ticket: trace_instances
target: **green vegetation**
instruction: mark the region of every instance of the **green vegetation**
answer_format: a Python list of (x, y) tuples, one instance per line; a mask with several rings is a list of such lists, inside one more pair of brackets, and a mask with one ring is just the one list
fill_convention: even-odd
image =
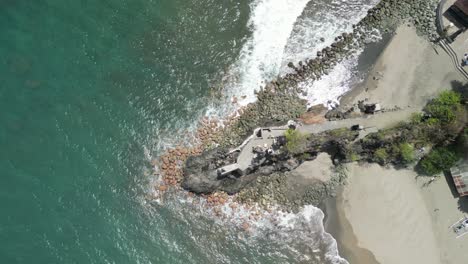
[(340, 137), (345, 136), (349, 133), (350, 129), (348, 128), (340, 128), (336, 129), (329, 131), (330, 134), (335, 137)]
[(401, 157), (401, 161), (406, 164), (412, 163), (415, 159), (414, 152), (414, 147), (411, 145), (407, 143), (401, 143), (398, 148), (400, 157)]
[(301, 154), (300, 159), (305, 160), (309, 160), (313, 157), (312, 156), (310, 153), (304, 152), (306, 153)]
[(423, 113), (413, 113), (411, 116), (411, 123), (415, 124), (419, 124), (423, 122), (423, 118), (424, 118), (422, 114)]
[(307, 135), (305, 135), (294, 129), (289, 129), (285, 132), (286, 142), (286, 147), (288, 152), (292, 154), (299, 154), (305, 151), (305, 150), (307, 146)]
[[(461, 95), (452, 91), (444, 91), (439, 96), (428, 103), (421, 113), (413, 114), (408, 122), (400, 122), (395, 126), (372, 133), (360, 140), (355, 141), (359, 133), (348, 128), (343, 128), (327, 131), (322, 134), (307, 136), (296, 130), (288, 129), (285, 133), (287, 152), (303, 160), (310, 158), (307, 154), (303, 154), (306, 150), (319, 151), (323, 149), (335, 153), (335, 157), (350, 162), (361, 160), (365, 160), (383, 165), (391, 163), (395, 165), (404, 166), (413, 164), (420, 158), (415, 155), (425, 148), (433, 148), (432, 152), (418, 162), (418, 168), (426, 174), (432, 175), (451, 168), (459, 158), (460, 154), (468, 150), (468, 109), (461, 99)], [(333, 144), (325, 144), (332, 137)]]
[(420, 165), (425, 174), (433, 175), (449, 169), (458, 161), (459, 157), (455, 151), (447, 147), (439, 147), (434, 149), (426, 156), (421, 160)]
[[(360, 156), (370, 161), (378, 162), (382, 164), (390, 163), (404, 165), (411, 164), (416, 160), (415, 153), (415, 148), (435, 146), (446, 146), (452, 144), (457, 139), (458, 142), (466, 142), (461, 139), (465, 127), (468, 121), (468, 116), (466, 108), (462, 103), (461, 94), (451, 91), (444, 91), (436, 98), (432, 100), (427, 104), (422, 113), (416, 113), (412, 115), (409, 122), (403, 122), (392, 128), (384, 129), (369, 135), (360, 142), (360, 146), (356, 146), (354, 152)], [(426, 167), (432, 172), (431, 166), (440, 167), (436, 162), (432, 162), (426, 161)], [(464, 144), (456, 143), (460, 145)]]
[[(402, 141), (402, 138), (392, 137), (389, 136), (389, 139), (382, 139), (382, 133), (375, 133), (373, 142), (371, 138), (367, 142), (363, 140), (364, 144), (369, 143), (373, 144), (378, 143), (384, 143), (379, 145), (370, 156), (370, 160), (377, 162), (383, 165), (384, 164), (390, 163), (406, 165), (412, 163), (416, 160), (415, 155), (414, 146), (408, 142)], [(358, 153), (353, 153), (350, 155), (350, 159), (353, 160), (352, 154), (358, 156)]]
[(448, 90), (440, 93), (440, 95), (433, 101), (435, 101), (439, 104), (451, 106), (456, 105), (460, 105), (461, 101), (461, 94), (454, 91)]
[(351, 153), (350, 156), (350, 160), (354, 162), (354, 161), (358, 161), (360, 159), (359, 155), (358, 155), (355, 153)]
[(383, 164), (387, 163), (387, 158), (388, 160), (389, 155), (386, 149), (384, 148), (380, 148), (376, 150), (374, 154), (375, 154), (375, 157), (379, 163)]
[(451, 91), (444, 91), (436, 98), (427, 104), (424, 110), (430, 117), (427, 121), (430, 121), (431, 125), (439, 123), (443, 124), (447, 124), (455, 120), (457, 113), (460, 109), (461, 101), (461, 94)]

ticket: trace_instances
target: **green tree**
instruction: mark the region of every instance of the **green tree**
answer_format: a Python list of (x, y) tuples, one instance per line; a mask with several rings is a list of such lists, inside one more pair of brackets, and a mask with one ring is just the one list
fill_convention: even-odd
[(411, 116), (411, 123), (415, 124), (419, 124), (423, 121), (423, 117), (422, 113), (413, 113)]
[(461, 95), (458, 93), (453, 91), (447, 90), (449, 91), (444, 91), (435, 99), (437, 103), (450, 106), (457, 105), (459, 105), (461, 102)]
[(460, 107), (461, 101), (461, 94), (451, 91), (444, 91), (436, 98), (427, 104), (424, 110), (430, 117), (431, 122), (427, 124), (432, 125), (438, 123), (446, 124), (451, 122), (455, 119)]
[(459, 158), (456, 152), (451, 149), (447, 147), (440, 147), (432, 150), (427, 156), (422, 159), (420, 163), (421, 167), (425, 173), (429, 175), (433, 175), (449, 169), (457, 162)]

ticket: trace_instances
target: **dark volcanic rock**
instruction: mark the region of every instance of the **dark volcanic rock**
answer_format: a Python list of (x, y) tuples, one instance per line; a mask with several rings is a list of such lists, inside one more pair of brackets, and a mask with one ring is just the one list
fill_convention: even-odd
[[(305, 152), (294, 156), (284, 150), (272, 155), (267, 155), (262, 157), (261, 162), (253, 162), (250, 168), (242, 175), (230, 174), (222, 176), (218, 174), (216, 169), (228, 164), (233, 163), (235, 159), (232, 155), (228, 155), (226, 151), (222, 149), (215, 149), (205, 152), (199, 156), (195, 156), (191, 157), (187, 160), (182, 183), (183, 188), (192, 192), (202, 194), (208, 194), (217, 191), (223, 191), (229, 194), (234, 194), (239, 192), (248, 185), (260, 176), (267, 176), (276, 172), (287, 172), (295, 169), (305, 160), (313, 160), (318, 152), (326, 152), (335, 157), (340, 158), (343, 154), (347, 145), (358, 137), (358, 132), (346, 128), (327, 131), (317, 134), (310, 135), (305, 145)], [(280, 138), (277, 142), (286, 142)]]
[[(181, 185), (186, 190), (199, 194), (208, 194), (217, 191), (223, 191), (229, 194), (233, 194), (238, 192), (248, 184), (257, 178), (258, 174), (250, 174), (239, 177), (233, 175), (223, 176), (219, 175), (215, 169), (233, 162), (232, 157), (226, 154), (226, 151), (221, 149), (212, 149), (214, 150), (207, 151), (198, 156), (193, 156), (188, 159), (184, 171), (184, 178)], [(266, 169), (265, 173), (270, 173), (271, 170)]]
[(209, 193), (214, 191), (220, 187), (221, 183), (218, 179), (217, 171), (213, 171), (214, 167), (214, 162), (216, 158), (220, 156), (219, 150), (215, 149), (210, 151), (205, 152), (198, 156), (193, 156), (189, 157), (186, 163), (184, 170), (184, 178), (181, 185), (184, 189), (197, 193)]
[(337, 120), (344, 119), (344, 113), (343, 113), (338, 109), (334, 109), (329, 111), (325, 114), (325, 118), (329, 120)]
[(217, 175), (215, 171), (207, 171), (203, 172), (199, 171), (201, 172), (196, 172), (184, 173), (184, 179), (181, 186), (185, 189), (192, 192), (199, 194), (204, 193), (211, 193), (215, 191), (220, 188), (222, 181), (218, 180)]

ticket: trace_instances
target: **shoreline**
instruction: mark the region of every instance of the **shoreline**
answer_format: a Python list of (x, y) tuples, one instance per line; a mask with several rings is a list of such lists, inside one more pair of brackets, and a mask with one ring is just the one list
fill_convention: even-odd
[[(373, 264), (412, 263), (460, 263), (468, 257), (468, 248), (457, 243), (446, 229), (460, 214), (446, 181), (440, 178), (430, 188), (422, 189), (422, 185), (427, 179), (412, 180), (418, 175), (412, 170), (398, 170), (391, 168), (383, 168), (376, 164), (365, 163), (360, 165), (353, 163), (347, 165), (349, 169), (348, 184), (340, 188), (336, 198), (329, 199), (323, 203), (326, 216), (324, 223), (325, 229), (336, 239), (340, 254), (351, 263)], [(433, 97), (443, 90), (452, 88), (451, 81), (463, 81), (463, 77), (453, 70), (449, 58), (442, 52), (437, 53), (436, 49), (426, 41), (417, 36), (413, 28), (403, 25), (398, 28), (370, 71), (365, 81), (343, 96), (340, 101), (342, 106), (366, 99), (374, 103), (379, 103), (386, 107), (396, 106), (419, 112), (429, 98)], [(393, 234), (374, 228), (377, 222), (390, 228)], [(421, 256), (417, 254), (421, 249), (432, 253)], [(438, 212), (443, 206), (447, 207), (444, 217)], [(461, 253), (459, 247), (463, 247), (467, 253)]]
[[(380, 115), (375, 115), (375, 119), (380, 119), (379, 123), (374, 123), (375, 126), (389, 125), (407, 119), (409, 111), (420, 111), (427, 99), (431, 98), (444, 88), (450, 88), (438, 84), (446, 83), (447, 79), (458, 79), (449, 74), (445, 76), (433, 76), (423, 72), (429, 56), (430, 66), (438, 65), (441, 58), (427, 55), (432, 51), (427, 47), (432, 47), (427, 40), (416, 36), (416, 28), (410, 27), (405, 23), (398, 28), (397, 32), (373, 46), (369, 44), (359, 56), (357, 68), (368, 63), (367, 69), (364, 70), (365, 80), (355, 85), (351, 90), (340, 97), (341, 106), (352, 105), (358, 100), (369, 100), (373, 103), (381, 103), (385, 109), (403, 109), (407, 111), (394, 111), (392, 120), (388, 120)], [(337, 51), (344, 50), (345, 57), (348, 51), (348, 45), (354, 46), (350, 40), (350, 34), (337, 39), (336, 46), (328, 47), (316, 58), (303, 63), (299, 63), (299, 70), (293, 64), (296, 74), (286, 76), (270, 83), (256, 95), (259, 102), (247, 106), (239, 112), (239, 116), (228, 130), (214, 136), (222, 139), (215, 142), (224, 147), (234, 145), (253, 128), (267, 125), (271, 117), (281, 113), (282, 120), (276, 119), (277, 122), (296, 116), (301, 111), (302, 103), (292, 92), (301, 93), (295, 86), (300, 79), (308, 78), (310, 73), (312, 79), (319, 78), (320, 74), (325, 74), (341, 60), (334, 58), (338, 55), (343, 56)], [(374, 251), (361, 246), (362, 234), (358, 232), (353, 232), (355, 222), (348, 220), (347, 213), (343, 208), (345, 198), (341, 196), (345, 191), (339, 191), (338, 199), (325, 202), (325, 212), (327, 216), (325, 223), (326, 230), (333, 234), (344, 257), (353, 262), (378, 263), (379, 257)], [(227, 197), (218, 198), (214, 191), (214, 199), (210, 195), (206, 196), (209, 203), (216, 205), (223, 204)], [(170, 185), (175, 185), (181, 181), (181, 170), (174, 175), (170, 175)], [(177, 159), (167, 158), (166, 167), (173, 171), (176, 166)], [(188, 154), (183, 150), (176, 150), (175, 155), (181, 153), (187, 156), (201, 153), (205, 149), (201, 148)], [(288, 102), (282, 102), (281, 107), (288, 104), (294, 109), (270, 108), (280, 101), (288, 100)], [(211, 135), (208, 130), (202, 134), (209, 143)], [(444, 57), (440, 68), (446, 68), (448, 59)], [(394, 66), (399, 66), (389, 71), (385, 62), (389, 62)], [(264, 106), (268, 109), (267, 113), (260, 111)], [(412, 76), (419, 76), (423, 80), (415, 80)], [(365, 42), (361, 34), (360, 43)], [(164, 192), (168, 187), (159, 190)], [(219, 126), (209, 123), (216, 128)], [(413, 89), (415, 84), (418, 89)], [(429, 83), (430, 89), (426, 89)]]
[(359, 247), (357, 239), (350, 224), (345, 217), (341, 207), (342, 193), (342, 189), (340, 189), (336, 197), (326, 199), (319, 208), (325, 213), (324, 226), (326, 232), (332, 235), (332, 236), (336, 241), (339, 253), (340, 256), (346, 259), (349, 263), (372, 264), (379, 264), (372, 252), (364, 248)]
[[(188, 157), (199, 155), (213, 146), (218, 146), (222, 148), (231, 148), (238, 145), (253, 132), (254, 128), (283, 124), (289, 120), (296, 119), (306, 112), (306, 102), (299, 96), (305, 91), (297, 85), (302, 81), (307, 80), (314, 81), (327, 74), (339, 63), (350, 56), (354, 56), (360, 49), (364, 48), (371, 52), (373, 44), (370, 40), (376, 29), (380, 31), (385, 40), (387, 30), (393, 31), (395, 26), (405, 21), (415, 24), (418, 32), (425, 35), (426, 39), (433, 40), (436, 29), (432, 22), (435, 17), (433, 10), (436, 1), (417, 1), (400, 5), (390, 0), (382, 0), (367, 12), (366, 16), (353, 26), (352, 32), (339, 35), (335, 38), (335, 42), (319, 51), (310, 59), (298, 62), (298, 66), (291, 62), (287, 65), (295, 71), (275, 79), (268, 83), (256, 93), (257, 101), (247, 105), (220, 123), (219, 120), (202, 120), (194, 136), (194, 143), (187, 146), (182, 143), (178, 147), (169, 150), (158, 158), (152, 160), (151, 164), (154, 169), (153, 175), (160, 176), (159, 184), (154, 187), (163, 192), (171, 186), (179, 186), (184, 177), (183, 169)], [(421, 10), (415, 18), (410, 11), (416, 6)], [(361, 60), (367, 56), (360, 56), (358, 66), (367, 64)]]

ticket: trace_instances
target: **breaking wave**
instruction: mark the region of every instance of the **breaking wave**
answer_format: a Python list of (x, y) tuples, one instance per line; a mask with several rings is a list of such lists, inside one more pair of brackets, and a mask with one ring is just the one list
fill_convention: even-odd
[[(251, 34), (246, 41), (237, 60), (230, 68), (222, 80), (225, 98), (237, 97), (236, 104), (223, 102), (207, 107), (206, 115), (213, 117), (223, 117), (241, 107), (256, 100), (254, 91), (272, 79), (289, 71), (287, 64), (314, 57), (316, 52), (331, 44), (339, 34), (352, 31), (352, 26), (365, 16), (367, 10), (376, 4), (378, 0), (322, 0), (318, 1), (300, 0), (255, 0), (250, 5), (251, 12), (248, 24)], [(298, 214), (284, 213), (275, 210), (263, 211), (257, 208), (247, 208), (237, 204), (234, 210), (232, 200), (214, 212), (214, 208), (207, 206), (202, 198), (189, 197), (183, 192), (168, 194), (169, 198), (154, 192), (158, 206), (167, 207), (180, 220), (195, 228), (212, 230), (197, 236), (192, 235), (192, 239), (199, 245), (212, 245), (215, 249), (203, 246), (212, 256), (207, 256), (208, 260), (226, 263), (238, 263), (222, 255), (210, 242), (213, 237), (223, 236), (227, 245), (240, 252), (244, 249), (254, 250), (258, 256), (244, 258), (259, 264), (263, 259), (273, 263), (298, 262), (317, 263), (348, 263), (339, 255), (335, 239), (324, 230), (323, 221), (324, 215), (321, 210), (313, 206), (306, 206)], [(353, 83), (359, 80), (356, 69), (359, 52), (355, 56), (346, 59), (335, 67), (329, 74), (316, 81), (306, 80), (299, 84), (307, 93), (305, 97), (310, 105), (337, 102), (339, 97), (350, 89)], [(217, 224), (215, 233), (211, 225), (213, 220)]]
[[(164, 193), (153, 191), (153, 199), (146, 210), (154, 217), (158, 217), (161, 211), (153, 209), (160, 207), (169, 208), (173, 216), (184, 223), (181, 227), (190, 226), (191, 230), (183, 230), (191, 235), (191, 239), (204, 251), (209, 252), (208, 263), (219, 263), (219, 259), (223, 259), (223, 263), (239, 263), (243, 261), (232, 259), (223, 254), (227, 248), (242, 255), (241, 251), (249, 252), (255, 252), (255, 256), (246, 257), (249, 263), (278, 263), (347, 264), (348, 262), (339, 256), (336, 242), (331, 235), (325, 232), (323, 225), (324, 214), (321, 210), (313, 206), (306, 206), (298, 213), (287, 213), (279, 211), (272, 207), (267, 210), (262, 209), (257, 206), (248, 206), (237, 203), (231, 197), (226, 204), (218, 205), (209, 205), (203, 197), (191, 196), (184, 192), (173, 191)], [(222, 245), (215, 245), (210, 241), (222, 237)]]

